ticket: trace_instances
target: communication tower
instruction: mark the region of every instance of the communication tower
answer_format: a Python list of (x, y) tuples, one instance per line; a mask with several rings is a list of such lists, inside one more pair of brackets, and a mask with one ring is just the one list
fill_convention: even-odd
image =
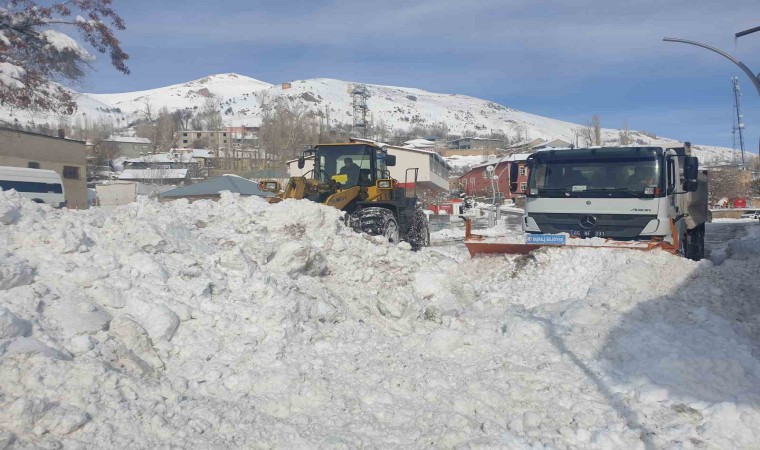
[(367, 100), (370, 96), (369, 92), (365, 86), (360, 85), (356, 85), (350, 92), (353, 102), (353, 132), (358, 134), (363, 138), (367, 138), (368, 130), (369, 127), (367, 118), (369, 109), (367, 105)]
[(743, 134), (745, 126), (743, 119), (743, 115), (740, 108), (740, 101), (741, 93), (739, 85), (739, 81), (737, 77), (732, 77), (732, 81), (733, 87), (735, 104), (734, 107), (736, 115), (736, 120), (733, 131), (735, 139), (737, 133), (738, 133), (740, 152), (741, 150), (741, 160), (739, 164), (740, 169), (744, 170), (745, 164), (745, 157), (744, 136)]

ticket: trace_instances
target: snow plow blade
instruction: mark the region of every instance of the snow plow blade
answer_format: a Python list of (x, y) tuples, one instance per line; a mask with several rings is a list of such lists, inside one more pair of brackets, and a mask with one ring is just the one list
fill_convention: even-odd
[(541, 244), (506, 242), (472, 233), (470, 219), (465, 220), (465, 244), (471, 256), (482, 254), (505, 254), (526, 255), (533, 251), (543, 247), (566, 248), (613, 248), (646, 251), (661, 249), (673, 254), (677, 254), (678, 242), (674, 245), (661, 240), (643, 241), (619, 241), (608, 239), (601, 243), (589, 244), (587, 240), (579, 238), (569, 238), (565, 244)]

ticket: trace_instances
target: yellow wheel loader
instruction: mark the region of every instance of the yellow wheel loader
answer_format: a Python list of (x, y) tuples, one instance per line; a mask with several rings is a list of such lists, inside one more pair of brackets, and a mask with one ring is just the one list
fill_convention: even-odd
[(263, 181), (259, 184), (265, 190), (279, 193), (269, 201), (276, 202), (286, 199), (306, 199), (339, 209), (346, 212), (346, 224), (358, 232), (384, 236), (391, 242), (407, 241), (416, 250), (430, 245), (430, 236), (427, 218), (418, 204), (416, 189), (418, 169), (407, 169), (403, 185), (391, 177), (387, 167), (395, 166), (395, 156), (390, 154), (381, 146), (365, 142), (350, 142), (335, 144), (323, 144), (304, 151), (298, 162), (299, 169), (307, 171), (303, 175), (291, 177), (284, 187), (273, 181)]

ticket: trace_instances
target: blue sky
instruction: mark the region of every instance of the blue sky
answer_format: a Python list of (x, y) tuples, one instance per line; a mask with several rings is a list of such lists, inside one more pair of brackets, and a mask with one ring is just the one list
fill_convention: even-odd
[(598, 114), (604, 127), (621, 128), (626, 120), (631, 128), (698, 143), (731, 147), (732, 106), (731, 76), (740, 76), (746, 131), (746, 147), (756, 153), (760, 136), (760, 96), (736, 67), (718, 55), (696, 47), (662, 42), (664, 35), (700, 41), (732, 53), (756, 72), (760, 71), (760, 32), (735, 40), (733, 33), (760, 25), (757, 0), (736, 0), (730, 3), (700, 0), (638, 0), (634, 2), (594, 0), (552, 1), (439, 0), (370, 2), (361, 0), (265, 1), (221, 0), (215, 2), (114, 0), (114, 5), (126, 21), (127, 31), (118, 34), (130, 58), (131, 75), (125, 76), (109, 68), (106, 57), (100, 57), (82, 89), (100, 93), (131, 91), (184, 82), (211, 74), (233, 72), (273, 83), (308, 78), (325, 77), (368, 83), (415, 87), (437, 92), (466, 94), (491, 100), (519, 110), (580, 123)]

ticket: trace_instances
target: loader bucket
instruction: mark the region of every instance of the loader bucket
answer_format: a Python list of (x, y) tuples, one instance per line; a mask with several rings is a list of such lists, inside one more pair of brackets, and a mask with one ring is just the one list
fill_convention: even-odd
[[(635, 250), (650, 251), (656, 249), (661, 249), (673, 254), (678, 254), (678, 241), (674, 234), (674, 244), (662, 240), (640, 241), (619, 241), (608, 239), (601, 242), (597, 241), (592, 243), (588, 240), (579, 238), (568, 238), (565, 244), (541, 244), (510, 242), (471, 233), (471, 219), (465, 219), (465, 244), (471, 256), (482, 254), (507, 254), (524, 255), (543, 247), (568, 248), (611, 248)], [(674, 231), (676, 227), (670, 226)]]

